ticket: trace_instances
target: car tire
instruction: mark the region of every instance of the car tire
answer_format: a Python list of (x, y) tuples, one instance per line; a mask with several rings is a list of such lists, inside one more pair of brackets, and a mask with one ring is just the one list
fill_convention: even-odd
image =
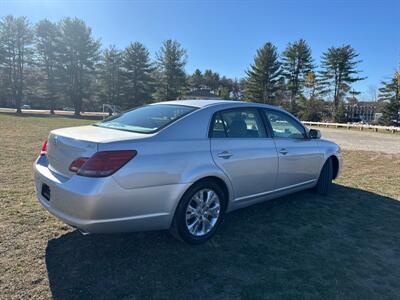
[(330, 157), (325, 163), (322, 169), (316, 186), (315, 185), (315, 190), (318, 194), (324, 195), (328, 194), (332, 184), (333, 174), (333, 167), (332, 160)]
[[(202, 181), (197, 183), (196, 183), (187, 190), (181, 199), (176, 210), (170, 231), (173, 236), (191, 245), (196, 245), (204, 243), (210, 239), (215, 233), (223, 218), (227, 202), (225, 194), (218, 184), (212, 181)], [(216, 220), (213, 218), (209, 220), (208, 218), (211, 218), (211, 214), (207, 216), (207, 212), (201, 213), (201, 205), (195, 208), (200, 211), (195, 214), (194, 220), (198, 220), (201, 218), (207, 218), (208, 222), (206, 220), (198, 222), (194, 225), (189, 217), (192, 213), (193, 205), (198, 203), (193, 199), (198, 197), (198, 195), (208, 195), (208, 191), (212, 191), (217, 198), (212, 204), (209, 209), (212, 210), (213, 216), (218, 210), (218, 216)], [(194, 226), (201, 227), (203, 228), (203, 223), (210, 225), (209, 231), (205, 230), (202, 232), (195, 232)], [(207, 211), (205, 201), (204, 202), (204, 211)], [(219, 210), (216, 204), (218, 200)], [(216, 222), (211, 222), (210, 220), (214, 221)]]

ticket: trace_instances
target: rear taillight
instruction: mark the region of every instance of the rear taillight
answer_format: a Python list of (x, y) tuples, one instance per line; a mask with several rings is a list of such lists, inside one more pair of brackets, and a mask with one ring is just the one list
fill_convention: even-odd
[(72, 162), (69, 168), (70, 171), (75, 172), (79, 175), (89, 177), (104, 177), (109, 176), (114, 173), (127, 163), (130, 160), (136, 156), (137, 151), (133, 150), (125, 150), (121, 151), (104, 151), (95, 153), (92, 157), (88, 158), (78, 158)]
[(86, 163), (89, 158), (79, 158), (75, 160), (71, 163), (71, 164), (69, 168), (69, 169), (71, 172), (75, 172), (75, 173), (79, 171), (79, 169), (84, 165), (82, 164)]
[(40, 155), (42, 156), (47, 154), (47, 141), (46, 139), (42, 145)]

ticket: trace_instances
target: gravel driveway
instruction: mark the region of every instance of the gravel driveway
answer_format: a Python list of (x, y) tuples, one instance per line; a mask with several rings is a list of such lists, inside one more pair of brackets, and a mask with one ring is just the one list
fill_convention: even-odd
[(396, 153), (400, 153), (400, 135), (396, 134), (376, 133), (374, 132), (358, 131), (342, 129), (324, 128), (315, 128), (321, 130), (322, 138), (328, 139), (333, 141), (340, 145), (342, 149), (353, 150), (359, 150), (374, 151), (392, 154)]

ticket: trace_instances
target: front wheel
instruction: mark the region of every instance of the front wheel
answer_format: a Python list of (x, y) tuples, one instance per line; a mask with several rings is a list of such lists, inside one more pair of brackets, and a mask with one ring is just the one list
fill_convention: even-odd
[(226, 201), (224, 194), (220, 187), (215, 183), (211, 181), (205, 181), (194, 184), (184, 195), (177, 208), (171, 229), (171, 233), (176, 237), (190, 244), (200, 244), (205, 242), (215, 234), (216, 230), (222, 219)]
[(333, 174), (333, 167), (332, 160), (330, 157), (325, 163), (322, 169), (316, 186), (315, 187), (315, 191), (320, 194), (322, 195), (326, 195), (329, 191), (332, 184)]

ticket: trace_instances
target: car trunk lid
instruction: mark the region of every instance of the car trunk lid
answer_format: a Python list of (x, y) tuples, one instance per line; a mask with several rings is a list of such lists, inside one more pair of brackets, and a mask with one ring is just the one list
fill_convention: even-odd
[(67, 177), (71, 177), (75, 174), (69, 170), (69, 167), (74, 160), (81, 157), (90, 157), (98, 151), (98, 143), (107, 143), (126, 140), (133, 140), (148, 137), (149, 135), (104, 128), (96, 126), (78, 126), (80, 127), (75, 127), (59, 129), (53, 131), (49, 134), (47, 146), (47, 156), (49, 164), (49, 168), (53, 171)]

